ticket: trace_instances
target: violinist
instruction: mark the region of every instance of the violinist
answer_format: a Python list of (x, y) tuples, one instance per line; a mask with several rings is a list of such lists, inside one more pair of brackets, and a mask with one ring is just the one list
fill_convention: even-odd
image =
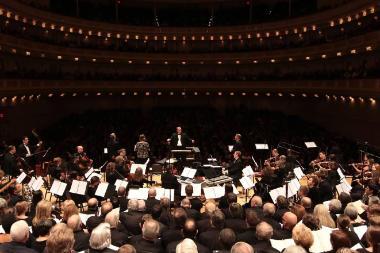
[(50, 172), (49, 172), (52, 177), (61, 181), (66, 181), (66, 180), (68, 177), (68, 173), (67, 168), (61, 157), (55, 157), (51, 163), (50, 164), (50, 169), (49, 167)]
[(276, 162), (280, 159), (280, 155), (277, 149), (275, 148), (271, 150), (271, 155), (268, 159), (264, 161), (264, 165), (265, 164), (269, 165), (268, 164), (272, 167), (275, 167), (276, 166)]
[(372, 164), (374, 163), (373, 159), (367, 159), (369, 158), (365, 155), (363, 158), (363, 162), (361, 163), (353, 163), (348, 165), (351, 165), (354, 171), (356, 177), (361, 176), (363, 172), (363, 175), (372, 170)]
[(8, 189), (16, 183), (16, 179), (14, 178), (10, 180), (9, 179), (5, 177), (5, 172), (2, 170), (0, 170), (0, 197), (6, 197), (8, 194)]
[(318, 170), (322, 168), (327, 168), (329, 165), (329, 161), (327, 161), (327, 157), (325, 152), (321, 151), (320, 151), (318, 155), (318, 158), (310, 162), (310, 166), (316, 170)]
[(6, 152), (4, 156), (3, 165), (3, 169), (6, 174), (15, 177), (19, 174), (19, 171), (17, 166), (17, 162), (15, 154), (16, 154), (16, 150), (15, 146), (11, 145), (7, 147)]

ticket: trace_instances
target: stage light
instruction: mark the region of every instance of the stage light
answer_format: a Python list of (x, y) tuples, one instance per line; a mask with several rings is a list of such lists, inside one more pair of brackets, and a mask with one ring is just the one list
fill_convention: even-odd
[(108, 95), (111, 96), (114, 94), (111, 92), (109, 92)]
[(194, 95), (197, 96), (198, 94), (198, 92), (194, 92)]
[(355, 101), (355, 100), (351, 95), (349, 98), (351, 103), (354, 103)]
[(63, 27), (65, 26), (61, 26), (60, 29), (61, 32), (63, 32), (65, 28)]
[(28, 51), (26, 51), (26, 56), (30, 56), (32, 54)]
[(371, 14), (375, 13), (375, 7), (370, 7), (369, 11), (370, 11)]
[(330, 25), (332, 28), (335, 24), (334, 21), (330, 21)]
[(223, 95), (222, 92), (218, 92), (218, 95), (221, 96)]
[(328, 101), (330, 98), (330, 96), (326, 94), (325, 96)]
[(366, 51), (372, 51), (372, 47), (371, 46), (367, 46), (366, 49)]
[(157, 92), (157, 95), (160, 96), (162, 95), (162, 92)]
[(174, 92), (172, 92), (168, 93), (172, 96), (174, 95)]
[(229, 40), (232, 40), (233, 38), (233, 36), (231, 35), (229, 35)]
[(326, 54), (322, 54), (324, 55), (321, 55), (321, 58), (325, 59), (326, 58)]
[(268, 32), (266, 32), (266, 37), (269, 37), (270, 35), (270, 33)]
[(63, 59), (62, 58), (62, 56), (58, 55), (57, 58), (59, 60)]
[(247, 37), (249, 39), (251, 39), (251, 34), (248, 34)]
[(236, 64), (240, 64), (240, 61), (238, 60), (235, 61)]
[(255, 64), (259, 62), (256, 60), (254, 60), (253, 63), (255, 63)]
[(259, 93), (254, 93), (254, 96), (257, 96), (255, 97), (259, 96)]
[(342, 53), (341, 52), (337, 52), (336, 56), (337, 55), (338, 56), (342, 56)]
[(186, 63), (186, 61), (182, 61), (182, 64), (185, 65)]
[(307, 96), (307, 94), (303, 93), (302, 95), (305, 99)]
[(164, 64), (167, 65), (168, 63), (168, 61), (164, 61)]
[(79, 61), (79, 58), (77, 57), (74, 58), (75, 61)]
[(65, 93), (61, 93), (60, 96), (60, 97), (64, 97), (65, 95)]
[(239, 41), (240, 40), (242, 39), (242, 35), (239, 34), (238, 37)]
[(234, 96), (235, 95), (234, 92), (230, 92), (230, 96)]
[(130, 35), (128, 34), (126, 34), (126, 39), (129, 39), (130, 37)]
[(51, 93), (49, 94), (48, 95), (49, 98), (53, 97), (53, 94)]
[(16, 52), (17, 54), (17, 50), (13, 48), (11, 51), (11, 52), (15, 54)]
[(370, 98), (369, 100), (372, 106), (376, 105), (376, 100), (374, 98)]
[(75, 97), (77, 96), (77, 93), (73, 93), (72, 96)]
[(184, 96), (186, 95), (186, 92), (182, 92), (181, 95)]
[(278, 96), (281, 97), (284, 95), (282, 93), (278, 93)]
[(277, 36), (279, 36), (280, 32), (278, 31), (276, 31), (275, 34)]
[(150, 94), (150, 92), (145, 92), (145, 96), (149, 96)]
[(73, 33), (73, 28), (71, 26), (69, 29), (70, 34), (71, 33)]
[(93, 58), (92, 61), (95, 62), (98, 60), (95, 58)]
[(310, 60), (310, 57), (308, 56), (305, 57), (306, 60)]
[(114, 63), (114, 60), (112, 59), (109, 60), (111, 61), (109, 62)]
[(201, 36), (201, 40), (203, 41), (205, 39), (204, 36)]
[(362, 15), (363, 17), (367, 16), (367, 11), (365, 10), (362, 11)]
[(290, 57), (288, 60), (291, 62), (293, 61), (293, 58)]
[(359, 100), (362, 104), (364, 101), (365, 100), (361, 97), (359, 97)]
[(275, 59), (271, 59), (270, 61), (271, 63), (275, 63), (277, 61)]
[(294, 28), (293, 32), (294, 30), (294, 34), (297, 34), (298, 33), (298, 29), (296, 28)]
[(295, 94), (292, 93), (288, 94), (292, 97), (295, 97)]
[(319, 98), (319, 95), (318, 94), (314, 94), (315, 99), (316, 98)]
[(241, 93), (242, 96), (246, 96), (246, 93), (244, 92)]
[(312, 25), (312, 30), (315, 31), (316, 29), (316, 25)]
[(199, 63), (203, 65), (204, 63), (204, 61), (199, 61), (201, 62)]
[(100, 96), (103, 94), (99, 92), (95, 95)]
[(347, 16), (347, 22), (351, 22), (352, 20), (351, 16)]
[(136, 96), (138, 95), (138, 92), (134, 92), (133, 95)]
[(127, 94), (124, 92), (122, 92), (121, 95), (124, 96)]
[(32, 100), (34, 97), (33, 93), (32, 95), (29, 95), (29, 100)]
[(84, 93), (84, 96), (87, 96), (85, 97), (89, 96), (89, 93), (85, 92), (87, 93)]
[(266, 96), (269, 96), (267, 97), (271, 96), (271, 93), (266, 93)]
[(356, 54), (356, 49), (353, 49), (349, 52), (351, 52), (351, 54)]
[(51, 30), (54, 30), (55, 29), (55, 25), (53, 24), (50, 25)]
[(129, 60), (128, 63), (131, 64), (132, 64), (132, 60)]
[(220, 61), (217, 62), (219, 65), (223, 63)]
[(261, 36), (260, 33), (257, 33), (256, 36), (258, 38), (262, 37)]
[(204, 93), (208, 96), (210, 95), (210, 92), (208, 92)]
[(337, 100), (337, 96), (335, 95), (332, 96), (334, 100)]
[(343, 24), (344, 23), (344, 19), (342, 18), (339, 19), (339, 24)]

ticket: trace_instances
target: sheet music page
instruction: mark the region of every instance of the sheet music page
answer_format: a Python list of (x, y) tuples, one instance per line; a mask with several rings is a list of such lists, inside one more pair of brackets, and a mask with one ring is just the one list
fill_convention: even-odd
[(360, 243), (358, 243), (352, 247), (351, 248), (351, 249), (357, 251), (355, 250), (359, 249), (363, 248)]
[(156, 197), (154, 197), (158, 200), (160, 200), (163, 196), (164, 198), (165, 193), (165, 189), (163, 188), (155, 188), (156, 192)]
[(366, 225), (362, 225), (362, 226), (353, 227), (354, 232), (356, 233), (359, 238), (362, 238), (366, 232), (368, 228)]
[(58, 197), (59, 196), (63, 196), (64, 193), (66, 189), (67, 185), (67, 183), (62, 182), (61, 181), (58, 189), (57, 192)]
[(215, 199), (216, 197), (215, 191), (213, 187), (205, 187), (207, 188), (203, 188), (204, 194), (206, 199)]
[(276, 189), (272, 189), (274, 190), (269, 191), (269, 194), (274, 204), (276, 204), (276, 202), (278, 195)]
[(89, 171), (88, 170), (85, 174), (85, 178), (89, 178), (89, 177), (94, 171), (94, 169), (92, 168), (90, 168)]
[(352, 202), (353, 207), (354, 205), (357, 210), (359, 215), (365, 212), (365, 209), (363, 208), (364, 204), (361, 200), (356, 200), (358, 201)]
[(32, 188), (33, 185), (36, 180), (36, 178), (35, 177), (31, 177), (31, 178), (28, 184), (29, 188)]
[(80, 218), (82, 223), (85, 225), (89, 217), (95, 216), (95, 214), (89, 214), (79, 213)]
[(87, 186), (87, 182), (85, 181), (78, 181), (78, 185), (77, 194), (81, 195), (85, 195), (86, 190)]
[(293, 239), (278, 240), (270, 239), (270, 242), (273, 248), (277, 249), (280, 253), (281, 252), (286, 248), (290, 246), (296, 245)]
[(16, 182), (20, 184), (20, 183), (24, 182), (23, 181), (26, 177), (27, 176), (25, 172), (23, 172), (17, 177)]
[(339, 168), (338, 167), (337, 171), (339, 175), (341, 180), (345, 178), (345, 177), (341, 169)]
[(115, 190), (118, 191), (119, 187), (122, 186), (126, 188), (127, 188), (128, 184), (129, 183), (125, 180), (116, 179), (116, 181), (114, 185), (115, 185)]
[(101, 182), (98, 186), (96, 191), (95, 194), (95, 195), (100, 197), (104, 197), (108, 188), (109, 183), (105, 182)]
[(165, 189), (164, 196), (170, 199), (171, 202), (175, 201), (174, 200), (174, 189)]
[(0, 234), (5, 234), (5, 232), (2, 225), (0, 225)]
[(129, 189), (128, 198), (129, 199), (135, 199), (146, 200), (148, 198), (148, 194), (149, 188), (140, 188), (138, 189)]
[(342, 184), (338, 184), (337, 186), (336, 184), (336, 189), (338, 193), (339, 196), (343, 191), (342, 186)]
[(240, 178), (239, 180), (241, 183), (244, 189), (249, 189), (253, 187), (254, 187), (254, 185), (252, 181), (249, 177), (243, 176), (245, 177)]
[(327, 201), (324, 201), (323, 204), (324, 205), (329, 209), (329, 205), (331, 201), (331, 200)]
[(144, 176), (146, 172), (146, 166), (148, 165), (144, 164), (132, 164), (130, 169), (130, 173), (133, 174), (135, 173), (137, 168), (140, 167), (142, 168)]
[(139, 197), (139, 189), (131, 188), (130, 190), (129, 188), (128, 195), (128, 199), (138, 199)]
[(248, 177), (254, 175), (254, 174), (253, 170), (251, 166), (246, 166), (243, 170), (243, 175)]
[(330, 235), (332, 231), (333, 230), (325, 227), (322, 227), (322, 229), (316, 231), (312, 231), (313, 236), (314, 238), (314, 242), (312, 246), (310, 248), (310, 252), (315, 253), (323, 252), (327, 252), (332, 250), (332, 246), (330, 240)]
[(315, 142), (305, 142), (305, 146), (308, 148), (316, 148), (317, 146)]
[(225, 187), (219, 186), (220, 185), (214, 187), (215, 195), (216, 193), (217, 198), (220, 198), (225, 195)]
[(69, 192), (72, 193), (76, 194), (78, 190), (79, 185), (79, 181), (75, 180), (73, 180), (71, 185), (70, 190)]
[(238, 195), (239, 193), (239, 192), (236, 186), (232, 183), (233, 191), (233, 193)]
[(50, 192), (53, 194), (57, 194), (60, 184), (60, 181), (58, 180), (54, 180), (50, 189)]
[(228, 151), (231, 152), (233, 148), (233, 145), (228, 145)]
[(302, 179), (305, 175), (304, 174), (301, 168), (299, 167), (295, 167), (293, 171), (298, 180)]
[(37, 178), (37, 180), (33, 183), (32, 188), (35, 192), (36, 191), (40, 190), (44, 182), (42, 177), (41, 176)]

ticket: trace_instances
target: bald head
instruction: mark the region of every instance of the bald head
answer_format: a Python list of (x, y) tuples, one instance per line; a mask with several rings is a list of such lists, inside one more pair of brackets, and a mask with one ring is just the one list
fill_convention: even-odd
[(216, 209), (216, 204), (214, 202), (210, 201), (206, 203), (205, 206), (205, 212), (209, 214), (213, 213)]
[(145, 239), (150, 240), (156, 240), (159, 234), (159, 223), (156, 221), (152, 219), (149, 219), (145, 221), (142, 228), (142, 235)]
[(186, 198), (182, 200), (181, 203), (181, 207), (186, 208), (191, 208), (191, 203), (189, 199)]
[(256, 235), (259, 240), (270, 240), (273, 235), (273, 229), (271, 225), (266, 222), (260, 222), (256, 227)]
[(182, 230), (185, 238), (194, 238), (198, 232), (197, 227), (195, 220), (191, 219), (187, 219)]
[(16, 222), (11, 226), (10, 233), (11, 237), (13, 242), (25, 243), (28, 241), (29, 235), (29, 229), (28, 225), (25, 221), (21, 220)]
[(285, 229), (292, 230), (293, 228), (297, 223), (297, 217), (294, 213), (290, 212), (286, 212), (282, 217), (282, 222)]
[(274, 204), (272, 203), (265, 203), (263, 207), (263, 211), (264, 215), (269, 216), (273, 216), (276, 211), (276, 208)]
[(231, 249), (231, 253), (254, 253), (254, 250), (252, 246), (244, 242), (238, 242), (234, 244)]
[(122, 186), (119, 186), (117, 193), (119, 197), (120, 195), (122, 197), (126, 195), (126, 187)]
[(98, 204), (98, 202), (96, 198), (91, 198), (86, 202), (88, 203), (88, 207), (91, 208), (96, 208)]
[(262, 200), (263, 199), (259, 196), (254, 196), (251, 200), (251, 207), (261, 207), (263, 203)]
[(156, 196), (156, 189), (153, 187), (149, 189), (148, 193), (148, 197), (151, 198), (155, 198)]
[(111, 202), (106, 202), (102, 204), (101, 209), (101, 214), (104, 216), (113, 209), (113, 206)]
[(312, 206), (312, 202), (310, 198), (308, 197), (303, 197), (301, 200), (301, 205), (306, 209), (310, 209)]

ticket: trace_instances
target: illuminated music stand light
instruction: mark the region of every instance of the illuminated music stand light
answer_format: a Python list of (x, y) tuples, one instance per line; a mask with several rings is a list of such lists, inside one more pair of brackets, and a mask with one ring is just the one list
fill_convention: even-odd
[(269, 148), (268, 144), (258, 143), (256, 143), (255, 146), (256, 150), (269, 150)]
[(304, 142), (305, 145), (307, 149), (316, 148), (318, 147), (315, 142), (311, 141), (312, 142)]

